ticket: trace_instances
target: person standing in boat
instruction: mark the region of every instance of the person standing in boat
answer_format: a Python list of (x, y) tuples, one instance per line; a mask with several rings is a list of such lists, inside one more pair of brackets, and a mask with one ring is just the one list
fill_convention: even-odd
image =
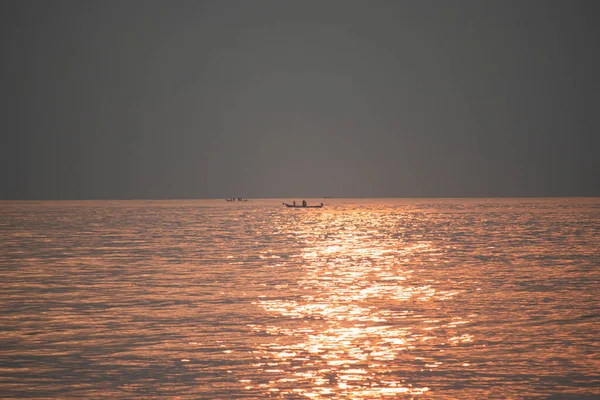
[(307, 203), (304, 199), (302, 202), (302, 206), (305, 207), (307, 206)]
[(296, 204), (295, 199), (293, 202), (293, 205), (295, 208)]

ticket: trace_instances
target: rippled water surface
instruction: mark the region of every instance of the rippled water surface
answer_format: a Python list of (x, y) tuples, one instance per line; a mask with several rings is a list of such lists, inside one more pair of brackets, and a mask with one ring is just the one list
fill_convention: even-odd
[(311, 199), (309, 203), (325, 202), (323, 209), (286, 209), (280, 202), (294, 199), (227, 202), (223, 200), (159, 201), (0, 202), (0, 371), (0, 397), (121, 398), (172, 396), (212, 399), (281, 397), (343, 399), (395, 397), (450, 398), (519, 398), (526, 397), (593, 398), (600, 395), (600, 198), (582, 199), (470, 199), (441, 200), (369, 199)]

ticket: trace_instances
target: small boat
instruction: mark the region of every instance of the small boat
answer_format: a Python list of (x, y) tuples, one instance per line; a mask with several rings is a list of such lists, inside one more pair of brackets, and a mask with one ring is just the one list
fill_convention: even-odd
[(285, 203), (281, 203), (287, 207), (292, 208), (319, 208), (323, 207), (323, 203), (320, 203), (320, 205), (297, 205)]

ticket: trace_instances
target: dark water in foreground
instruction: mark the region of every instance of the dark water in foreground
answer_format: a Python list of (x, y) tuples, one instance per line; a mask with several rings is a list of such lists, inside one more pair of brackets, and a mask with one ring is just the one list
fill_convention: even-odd
[(209, 399), (281, 397), (319, 399), (401, 397), (444, 398), (593, 398), (600, 395), (600, 198), (590, 199), (376, 200), (314, 199), (308, 203), (326, 201), (324, 209), (298, 210), (283, 208), (280, 200), (251, 200), (244, 204), (221, 201), (178, 201), (0, 202), (0, 397), (121, 398), (172, 396)]

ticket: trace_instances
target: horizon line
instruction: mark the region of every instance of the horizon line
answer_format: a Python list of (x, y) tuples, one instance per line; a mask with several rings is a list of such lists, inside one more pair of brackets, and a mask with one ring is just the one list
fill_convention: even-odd
[[(439, 200), (444, 199), (553, 199), (600, 198), (600, 195), (596, 196), (592, 195), (579, 195), (577, 196), (467, 196), (463, 197), (449, 196), (427, 196), (423, 197), (411, 196), (388, 196), (376, 197), (354, 196), (339, 196), (313, 197), (291, 196), (261, 197), (251, 197), (235, 196), (236, 200), (239, 197), (248, 201), (255, 200), (303, 199), (323, 199), (327, 200), (342, 199), (405, 199), (418, 200), (435, 199)], [(168, 198), (163, 198), (46, 198), (24, 199), (0, 199), (0, 202), (53, 201), (184, 201), (207, 200), (225, 200), (233, 197), (209, 197), (187, 198)]]

